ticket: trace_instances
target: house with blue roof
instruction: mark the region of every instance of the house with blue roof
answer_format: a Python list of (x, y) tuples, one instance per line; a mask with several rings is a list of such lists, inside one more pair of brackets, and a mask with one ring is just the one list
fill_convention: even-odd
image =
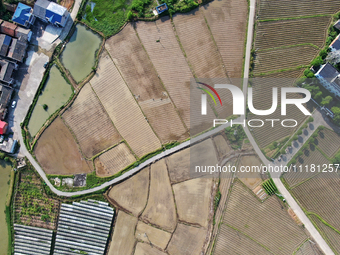
[(37, 1), (34, 6), (33, 12), (34, 16), (39, 18), (40, 19), (45, 22), (47, 22), (56, 26), (64, 27), (69, 16), (69, 13), (66, 8), (53, 2), (51, 2), (47, 0), (37, 0)]
[(17, 7), (12, 18), (12, 21), (18, 24), (27, 28), (34, 23), (35, 19), (35, 18), (33, 14), (33, 9), (30, 7), (26, 5), (19, 2)]

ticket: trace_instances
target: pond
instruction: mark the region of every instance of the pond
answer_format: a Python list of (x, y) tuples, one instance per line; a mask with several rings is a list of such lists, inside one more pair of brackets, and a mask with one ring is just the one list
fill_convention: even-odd
[[(49, 76), (46, 82), (45, 86), (40, 95), (33, 111), (30, 119), (28, 125), (28, 129), (32, 137), (36, 135), (36, 134), (50, 116), (63, 105), (67, 102), (71, 95), (73, 89), (71, 85), (67, 83), (56, 66), (54, 64), (50, 70)], [(45, 110), (43, 106), (46, 104), (48, 108)]]
[(0, 234), (0, 247), (1, 247), (0, 251), (0, 255), (7, 255), (8, 241), (8, 232), (6, 220), (6, 216), (5, 212), (7, 196), (9, 189), (10, 178), (11, 172), (11, 165), (8, 163), (2, 160), (0, 160)]
[(95, 63), (95, 56), (96, 52), (99, 48), (102, 40), (100, 36), (89, 29), (83, 25), (77, 24), (74, 32), (61, 55), (61, 60), (66, 69), (68, 69), (75, 80), (75, 81), (79, 82), (85, 78), (91, 72), (93, 67)]

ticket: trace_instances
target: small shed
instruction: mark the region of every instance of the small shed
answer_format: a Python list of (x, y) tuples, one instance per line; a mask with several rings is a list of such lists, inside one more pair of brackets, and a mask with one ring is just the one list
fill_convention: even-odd
[(34, 23), (35, 19), (35, 18), (33, 14), (33, 9), (30, 7), (26, 5), (19, 2), (19, 3), (16, 9), (12, 18), (12, 21), (16, 23), (25, 27), (28, 27)]
[(6, 133), (7, 131), (8, 125), (9, 124), (4, 121), (1, 121), (0, 119), (0, 135), (2, 135)]
[(156, 9), (158, 13), (159, 14), (160, 14), (168, 10), (168, 7), (166, 3), (164, 3), (156, 7)]
[(10, 36), (13, 37), (15, 36), (15, 30), (17, 27), (18, 26), (14, 24), (6, 21), (3, 21), (1, 25), (0, 32), (2, 33)]

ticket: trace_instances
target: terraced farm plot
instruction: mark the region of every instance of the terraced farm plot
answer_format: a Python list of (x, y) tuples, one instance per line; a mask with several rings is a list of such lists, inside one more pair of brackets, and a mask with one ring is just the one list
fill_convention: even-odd
[(202, 10), (204, 14), (224, 63), (229, 78), (242, 78), (244, 48), (246, 36), (247, 16), (247, 10), (248, 6), (247, 1), (243, 0), (242, 1), (234, 0), (224, 0), (220, 1), (213, 1), (203, 6)]
[[(251, 79), (253, 98), (252, 102), (255, 109), (260, 110), (266, 110), (271, 108), (273, 101), (273, 87), (277, 88), (277, 98), (278, 102), (281, 102), (281, 88), (286, 87), (292, 87), (294, 84), (296, 79), (301, 72), (302, 71), (295, 71), (294, 73), (290, 72), (289, 75), (296, 75), (296, 78), (280, 78), (273, 75), (268, 79), (268, 76), (260, 77), (256, 77)], [(288, 98), (299, 98), (299, 94), (288, 94)]]
[(90, 82), (93, 88), (116, 127), (118, 131), (127, 142), (138, 157), (140, 157), (161, 147), (161, 145), (157, 137), (152, 130), (131, 93), (120, 74), (108, 55), (104, 54), (100, 59), (96, 75), (92, 79)]
[[(284, 20), (268, 22), (259, 22), (257, 27), (255, 43), (255, 48), (263, 49), (279, 47), (293, 45), (310, 43), (315, 45), (321, 48), (324, 44), (325, 39), (328, 27), (331, 21), (331, 16), (323, 16), (321, 17), (308, 18), (300, 19), (288, 20)], [(315, 25), (311, 31), (310, 27), (311, 23)]]
[(39, 163), (44, 170), (46, 174), (67, 175), (78, 174), (83, 173), (87, 173), (91, 172), (90, 163), (85, 160), (82, 156), (76, 143), (70, 131), (58, 116), (42, 134), (38, 140), (34, 148), (34, 153)]
[(309, 16), (323, 14), (334, 14), (340, 10), (340, 3), (336, 0), (325, 0), (321, 1), (315, 0), (284, 0), (280, 1), (272, 0), (262, 0), (260, 3), (259, 20), (268, 19), (286, 18), (291, 17), (305, 16)]
[[(263, 148), (275, 141), (278, 141), (286, 137), (291, 135), (298, 128), (294, 127), (286, 128), (288, 127), (283, 127), (279, 121), (274, 121), (274, 127), (272, 127), (271, 121), (265, 121), (265, 119), (277, 119), (282, 120), (281, 110), (279, 106), (276, 111), (272, 114), (268, 115), (264, 117), (255, 116), (249, 113), (248, 120), (253, 119), (260, 119), (264, 121), (263, 127), (257, 127), (252, 128), (252, 132), (259, 146)], [(287, 105), (287, 116), (289, 116), (289, 119), (293, 119), (297, 121), (298, 127), (307, 117), (298, 109), (297, 109), (295, 105)], [(288, 125), (294, 125), (294, 121), (287, 121), (283, 124)], [(255, 120), (251, 125), (260, 125), (261, 123), (259, 121), (255, 122)]]
[[(298, 226), (285, 210), (282, 210), (281, 206), (276, 198), (272, 196), (263, 202), (259, 202), (253, 193), (247, 189), (238, 181), (235, 181), (232, 189), (231, 194), (227, 203), (226, 209), (223, 220), (223, 223), (237, 230), (255, 241), (268, 248), (273, 254), (292, 254), (307, 238), (307, 237), (302, 228)], [(223, 238), (223, 234), (217, 238)]]
[(173, 185), (173, 187), (179, 220), (192, 224), (199, 224), (200, 226), (207, 227), (208, 223), (209, 212), (212, 211), (210, 207), (212, 198), (212, 188), (213, 180), (210, 178), (197, 178), (183, 182)]
[(304, 255), (308, 254), (323, 255), (323, 254), (315, 243), (313, 243), (308, 240), (296, 251), (295, 255)]
[(330, 248), (338, 254), (340, 253), (340, 237), (339, 233), (338, 233), (331, 228), (322, 223), (316, 216), (312, 215), (308, 216), (310, 217), (312, 221), (317, 227), (320, 233), (324, 238), (327, 243), (329, 244)]
[(205, 228), (198, 228), (187, 225), (181, 224), (179, 223), (176, 228), (175, 232), (174, 232), (167, 249), (167, 252), (171, 255), (176, 255), (180, 254), (183, 255), (200, 254), (207, 234)]
[(107, 148), (118, 143), (123, 139), (121, 137), (113, 125), (111, 120), (108, 116), (89, 84), (86, 84), (82, 89), (73, 104), (64, 112), (62, 116), (66, 123), (71, 129), (75, 135), (84, 155), (88, 158), (90, 158)]
[(148, 196), (149, 182), (149, 168), (144, 168), (138, 173), (134, 175), (128, 179), (118, 184), (113, 186), (108, 193), (108, 200), (116, 206), (121, 207), (125, 210), (131, 213), (135, 216), (138, 217), (142, 211), (145, 207), (147, 200)]
[[(213, 82), (208, 78), (215, 78), (213, 83), (217, 83), (219, 78), (221, 84), (230, 83), (226, 76), (225, 70), (223, 68), (223, 63), (220, 55), (214, 41), (206, 22), (202, 10), (196, 9), (186, 14), (175, 14), (173, 20), (178, 37), (187, 57), (188, 61), (196, 76), (203, 82), (210, 84)], [(231, 107), (217, 105), (215, 108), (220, 118), (226, 118), (232, 114)], [(218, 91), (223, 103), (227, 104), (232, 101), (230, 90), (220, 89)]]
[(219, 255), (232, 254), (273, 254), (267, 250), (257, 243), (248, 237), (228, 226), (223, 223), (220, 228), (217, 240), (215, 246), (213, 254)]
[(135, 234), (136, 239), (137, 239), (145, 243), (151, 243), (154, 247), (154, 245), (164, 250), (166, 247), (171, 237), (171, 234), (162, 230), (161, 230), (139, 221), (137, 225), (137, 226)]
[[(292, 171), (284, 174), (283, 176), (287, 184), (291, 187), (292, 187), (305, 180), (314, 176), (318, 174), (317, 169), (317, 167), (315, 172), (311, 172), (311, 171), (306, 172), (306, 165), (309, 169), (312, 164), (316, 166), (320, 165), (321, 169), (320, 172), (323, 168), (322, 165), (325, 164), (329, 165), (328, 164), (330, 163), (328, 159), (318, 150), (316, 149), (313, 151), (309, 149), (308, 153), (304, 153), (302, 156), (297, 159), (296, 168), (297, 166), (297, 172)], [(328, 178), (328, 174), (321, 173), (324, 177)]]
[[(179, 113), (188, 129), (190, 126), (190, 101), (187, 99), (190, 98), (190, 80), (193, 76), (179, 45), (177, 40), (170, 20), (167, 16), (154, 22), (137, 22), (136, 25), (137, 31), (140, 39), (164, 85), (169, 93), (169, 95), (176, 106)], [(161, 40), (158, 43), (157, 40)], [(165, 57), (159, 57), (161, 56), (167, 56)]]
[(319, 134), (317, 138), (318, 144), (317, 146), (330, 158), (332, 158), (340, 148), (340, 135), (333, 131), (328, 129), (323, 129)]
[(162, 142), (165, 143), (176, 140), (183, 140), (189, 136), (183, 124), (159, 78), (152, 63), (138, 38), (132, 25), (128, 24), (121, 32), (107, 40), (105, 46), (121, 73), (126, 83), (137, 100), (148, 121)]
[(144, 243), (138, 242), (136, 246), (135, 252), (134, 255), (167, 255), (167, 254), (150, 245), (146, 243)]
[(125, 254), (132, 254), (136, 241), (134, 234), (137, 222), (137, 218), (134, 217), (129, 215), (122, 211), (119, 211), (118, 214), (113, 233), (110, 246), (108, 253), (108, 255)]
[(137, 160), (135, 158), (133, 155), (130, 150), (125, 143), (121, 143), (118, 145), (106, 152), (97, 157), (94, 162), (96, 167), (96, 174), (101, 177), (111, 176), (119, 172)]
[(304, 65), (308, 65), (318, 53), (318, 50), (311, 46), (295, 46), (288, 48), (282, 48), (274, 50), (262, 51), (258, 52), (256, 58), (254, 72), (255, 75), (286, 69), (293, 68)]
[(295, 197), (296, 199), (305, 210), (309, 212), (315, 213), (321, 217), (324, 220), (335, 228), (340, 230), (340, 223), (338, 215), (340, 208), (340, 199), (338, 195), (340, 190), (340, 181), (338, 173), (328, 174), (327, 178), (319, 175), (293, 188), (291, 192)]
[(169, 232), (173, 232), (176, 226), (177, 219), (175, 206), (174, 199), (167, 170), (167, 167), (164, 159), (163, 159), (151, 165), (150, 190), (149, 196), (148, 200), (147, 205), (141, 217), (144, 222), (151, 223)]

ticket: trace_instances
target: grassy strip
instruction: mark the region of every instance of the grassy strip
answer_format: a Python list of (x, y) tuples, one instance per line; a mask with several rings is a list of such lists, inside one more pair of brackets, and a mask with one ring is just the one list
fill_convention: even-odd
[(322, 217), (315, 213), (311, 212), (307, 212), (306, 214), (308, 215), (312, 215), (318, 218), (322, 223), (330, 228), (338, 234), (340, 234), (340, 231), (334, 227), (324, 220), (323, 221)]
[(329, 14), (318, 14), (316, 15), (312, 15), (304, 16), (292, 17), (282, 18), (266, 19), (260, 20), (257, 22), (265, 22), (278, 21), (289, 20), (293, 20), (309, 18), (319, 17), (332, 16)]
[(8, 232), (8, 248), (7, 252), (8, 254), (12, 254), (14, 249), (14, 244), (13, 246), (14, 240), (14, 228), (13, 223), (14, 225), (14, 220), (12, 221), (14, 213), (13, 203), (14, 199), (14, 191), (13, 193), (15, 183), (18, 181), (17, 178), (17, 172), (12, 170), (11, 175), (11, 180), (7, 199), (6, 204), (5, 212), (6, 216), (6, 220)]

